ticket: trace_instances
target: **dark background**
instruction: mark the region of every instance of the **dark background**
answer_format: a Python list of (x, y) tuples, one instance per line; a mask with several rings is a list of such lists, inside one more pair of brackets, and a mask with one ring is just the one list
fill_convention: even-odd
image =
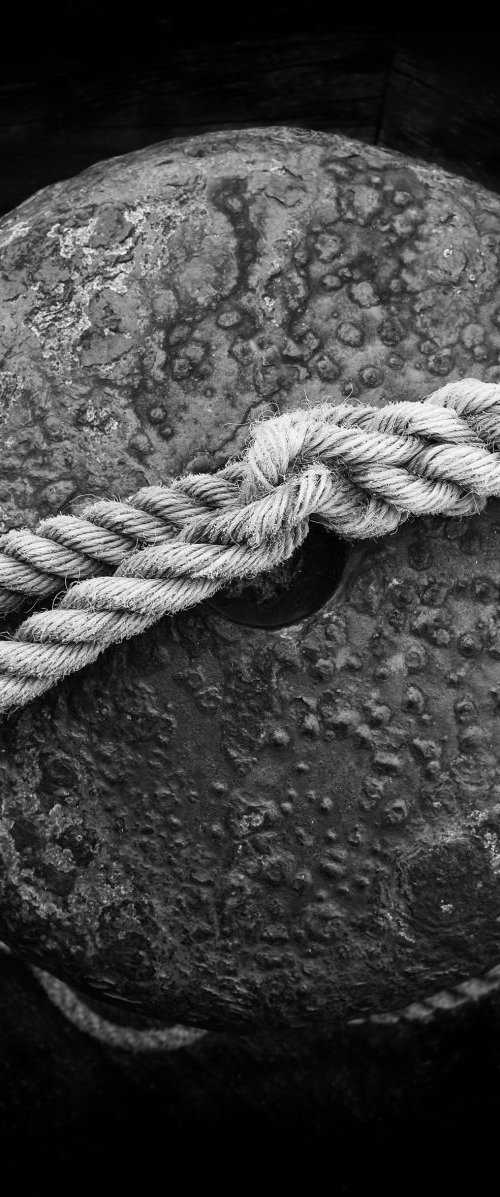
[[(427, 1022), (415, 1018), (318, 1039), (304, 1034), (288, 1044), (267, 1040), (264, 1032), (236, 1040), (219, 1034), (177, 1054), (135, 1057), (105, 1048), (74, 1030), (50, 1004), (23, 963), (0, 954), (0, 1181), (8, 1195), (146, 1193), (213, 1189), (219, 1193), (270, 1193), (423, 1195), (489, 1191), (496, 1169), (500, 1098), (500, 998), (490, 995)], [(124, 7), (68, 3), (62, 8), (12, 11), (3, 28), (0, 86), (0, 214), (10, 210), (40, 188), (78, 172), (97, 161), (166, 139), (217, 128), (280, 124), (335, 131), (425, 159), (500, 190), (500, 77), (495, 29), (461, 29), (454, 12), (452, 26), (441, 31), (430, 22), (402, 28), (381, 18), (349, 24), (304, 8), (302, 18), (288, 4), (238, 6), (238, 13), (224, 14), (215, 7), (176, 13), (165, 4)]]
[(51, 5), (12, 13), (2, 32), (2, 74), (0, 80), (0, 211), (7, 211), (41, 187), (77, 173), (97, 160), (135, 150), (163, 139), (220, 128), (278, 123), (339, 132), (433, 161), (497, 189), (500, 185), (500, 90), (497, 30), (471, 20), (462, 28), (458, 11), (443, 30), (430, 21), (400, 28), (377, 11), (372, 22), (349, 24), (325, 15), (332, 6), (304, 6), (303, 16), (290, 4), (240, 3), (240, 15), (213, 4), (175, 15), (168, 4), (123, 6), (121, 11), (91, 0), (85, 4), (68, 3), (59, 9)]

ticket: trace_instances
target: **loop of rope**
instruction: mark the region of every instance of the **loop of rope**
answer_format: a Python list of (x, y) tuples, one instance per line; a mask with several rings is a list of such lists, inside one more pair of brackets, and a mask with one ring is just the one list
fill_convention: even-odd
[[(55, 593), (67, 579), (77, 578), (52, 609), (31, 616), (22, 622), (13, 637), (0, 639), (0, 713), (24, 705), (54, 685), (59, 679), (95, 661), (109, 645), (141, 633), (166, 614), (173, 614), (207, 599), (232, 581), (250, 579), (285, 562), (304, 541), (311, 518), (345, 539), (375, 538), (393, 532), (410, 515), (468, 516), (482, 510), (488, 497), (500, 496), (500, 386), (467, 379), (443, 387), (420, 402), (391, 403), (382, 407), (323, 404), (274, 417), (251, 426), (251, 440), (243, 456), (213, 475), (185, 475), (168, 486), (145, 487), (127, 501), (98, 501), (76, 516), (61, 515), (43, 520), (35, 531), (13, 530), (0, 538), (0, 613), (13, 612), (27, 597), (39, 599)], [(98, 576), (114, 568), (112, 576)]]

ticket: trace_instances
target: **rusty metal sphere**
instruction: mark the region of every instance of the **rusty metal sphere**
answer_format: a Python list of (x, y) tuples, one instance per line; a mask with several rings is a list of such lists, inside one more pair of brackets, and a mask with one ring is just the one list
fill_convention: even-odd
[[(224, 1028), (320, 1025), (394, 1009), (489, 970), (500, 962), (500, 560), (500, 506), (470, 520), (417, 520), (385, 540), (351, 546), (317, 528), (289, 567), (252, 588), (237, 588), (108, 652), (101, 661), (1, 723), (0, 936), (24, 956), (97, 997), (115, 1000), (153, 1018)], [(79, 512), (89, 497), (121, 497), (189, 470), (215, 470), (243, 447), (249, 419), (319, 401), (419, 399), (445, 381), (472, 375), (490, 382), (500, 379), (499, 197), (440, 170), (327, 133), (267, 128), (214, 133), (167, 143), (103, 163), (37, 194), (0, 222), (0, 310), (1, 528), (28, 526), (59, 510)]]

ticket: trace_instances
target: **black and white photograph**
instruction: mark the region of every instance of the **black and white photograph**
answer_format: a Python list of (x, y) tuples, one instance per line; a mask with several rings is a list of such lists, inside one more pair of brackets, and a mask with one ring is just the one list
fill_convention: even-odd
[(152, 3), (137, 7), (65, 4), (5, 13), (0, 78), (0, 1180), (5, 1197), (192, 1197), (469, 1197), (494, 1191), (500, 1118), (500, 81), (496, 27), (479, 18), (432, 25), (426, 15), (353, 17), (286, 5), (194, 8)]

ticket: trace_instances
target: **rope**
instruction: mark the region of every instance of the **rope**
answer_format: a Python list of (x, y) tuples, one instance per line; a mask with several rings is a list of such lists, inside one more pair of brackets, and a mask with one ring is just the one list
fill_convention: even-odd
[[(42, 521), (35, 532), (12, 530), (0, 539), (0, 612), (15, 611), (27, 597), (38, 599), (55, 593), (68, 578), (77, 578), (51, 610), (32, 615), (22, 622), (13, 636), (0, 640), (0, 713), (25, 705), (67, 675), (95, 661), (108, 646), (143, 632), (162, 617), (194, 606), (235, 580), (248, 580), (285, 562), (306, 539), (310, 518), (349, 541), (392, 534), (409, 516), (469, 516), (482, 510), (488, 498), (500, 495), (500, 400), (500, 386), (468, 379), (445, 386), (419, 402), (390, 403), (382, 407), (320, 404), (252, 424), (250, 442), (241, 458), (213, 475), (185, 475), (168, 486), (145, 487), (125, 502), (101, 501), (86, 508), (80, 517), (62, 515)], [(112, 576), (100, 576), (114, 567)]]
[(31, 966), (31, 971), (49, 999), (67, 1020), (83, 1033), (111, 1048), (132, 1052), (159, 1052), (172, 1051), (191, 1046), (206, 1036), (207, 1032), (202, 1029), (178, 1024), (167, 1026), (152, 1026), (141, 1029), (112, 1022), (94, 1010), (75, 993), (69, 985), (38, 967)]
[[(161, 1052), (172, 1051), (191, 1046), (209, 1034), (206, 1030), (181, 1024), (160, 1025), (158, 1019), (151, 1025), (140, 1028), (111, 1021), (93, 1009), (67, 984), (39, 967), (23, 961), (50, 1001), (66, 1019), (81, 1032), (110, 1048), (134, 1052)], [(0, 955), (13, 956), (12, 950), (5, 942), (0, 941)]]

